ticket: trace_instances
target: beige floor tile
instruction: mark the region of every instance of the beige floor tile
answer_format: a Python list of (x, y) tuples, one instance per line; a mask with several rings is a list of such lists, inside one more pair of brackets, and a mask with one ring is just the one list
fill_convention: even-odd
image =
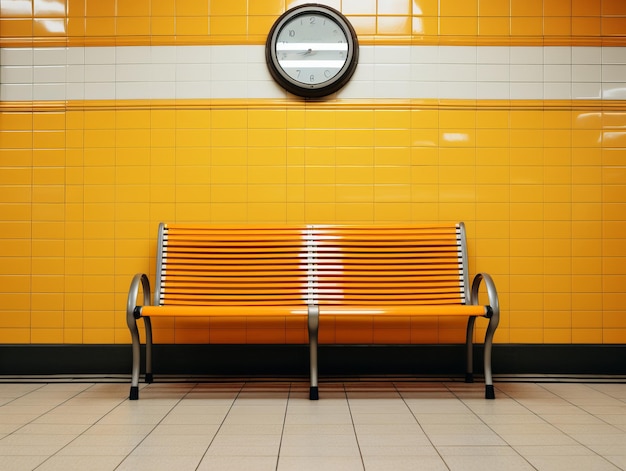
[(327, 471), (363, 471), (364, 467), (360, 457), (345, 457), (329, 456), (325, 457), (313, 456), (308, 456), (286, 457), (281, 456), (278, 461), (277, 471), (318, 471), (322, 470)]
[(271, 456), (207, 456), (202, 461), (196, 471), (276, 471), (277, 457)]
[(499, 446), (438, 446), (437, 451), (443, 456), (517, 456), (520, 454), (516, 450), (508, 446), (503, 445)]
[(320, 401), (309, 401), (307, 382), (272, 381), (262, 382), (173, 382), (142, 385), (141, 400), (128, 402), (128, 384), (23, 384), (0, 383), (0, 469), (10, 471), (33, 470), (77, 469), (151, 471), (262, 470), (386, 470), (401, 471), (405, 469), (462, 471), (517, 470), (601, 470), (626, 469), (626, 384), (599, 384), (499, 383), (495, 402), (482, 398), (484, 385), (449, 381), (407, 381), (371, 380), (323, 383)]
[(354, 433), (354, 426), (352, 423), (334, 424), (320, 423), (290, 424), (286, 423), (284, 426), (284, 431), (285, 435), (299, 434), (310, 435), (322, 434), (341, 435)]
[(87, 425), (95, 423), (103, 418), (103, 414), (72, 414), (53, 412), (49, 412), (33, 420), (32, 423), (39, 424), (75, 425)]
[(117, 466), (125, 457), (125, 456), (67, 456), (57, 456), (50, 457), (37, 468), (37, 471), (71, 471), (75, 470), (104, 471), (109, 471), (114, 470)]
[(287, 415), (284, 419), (286, 425), (337, 425), (352, 424), (352, 419), (349, 413), (336, 414), (334, 413), (292, 413)]
[(3, 447), (9, 446), (58, 447), (63, 447), (72, 441), (77, 435), (57, 434), (34, 434), (30, 435), (22, 434), (12, 434), (7, 436), (0, 441), (0, 445)]
[(595, 455), (593, 456), (550, 456), (528, 457), (529, 462), (539, 471), (560, 471), (564, 470), (573, 471), (618, 471), (621, 469), (605, 458)]
[(408, 433), (406, 434), (359, 434), (357, 438), (360, 446), (364, 449), (368, 447), (387, 446), (427, 446), (431, 444), (426, 434), (422, 433)]
[(118, 446), (125, 447), (131, 446), (133, 447), (138, 445), (145, 437), (144, 435), (98, 435), (88, 435), (84, 434), (77, 437), (71, 442), (71, 446), (86, 446), (90, 447), (93, 446), (114, 447)]
[(276, 448), (281, 445), (281, 435), (267, 435), (269, 434), (239, 436), (235, 435), (224, 435), (220, 433), (212, 439), (210, 443), (211, 447), (230, 447), (243, 445), (251, 447), (261, 447)]
[(588, 448), (598, 454), (604, 456), (617, 456), (626, 457), (626, 441), (620, 443), (614, 444), (597, 444), (589, 445)]
[(604, 455), (605, 458), (620, 469), (625, 471), (626, 467), (626, 455)]
[(189, 456), (152, 456), (130, 455), (122, 461), (115, 471), (180, 471), (195, 470), (201, 460), (201, 457)]
[(494, 430), (497, 431), (484, 424), (455, 424), (451, 425), (447, 424), (422, 424), (422, 428), (427, 435), (443, 435), (449, 433), (466, 435), (470, 436), (475, 435), (489, 435), (493, 434)]
[[(497, 471), (537, 471), (527, 460), (519, 456), (470, 456), (450, 455), (443, 458), (450, 471), (486, 471), (490, 470)], [(560, 468), (561, 471), (568, 468)]]
[(279, 423), (280, 424), (232, 424), (224, 423), (219, 428), (220, 435), (239, 435), (243, 436), (264, 434), (271, 435), (281, 435), (283, 428), (283, 424)]
[(511, 433), (501, 433), (500, 436), (511, 446), (533, 446), (550, 445), (555, 446), (572, 445), (576, 445), (577, 441), (567, 435), (562, 433), (548, 434), (541, 434), (519, 433), (515, 434)]
[(355, 425), (365, 425), (388, 424), (398, 425), (399, 424), (413, 424), (417, 422), (411, 413), (406, 413), (402, 414), (398, 413), (364, 413), (360, 414), (353, 414), (352, 418)]
[(202, 446), (206, 449), (214, 439), (214, 437), (209, 435), (198, 435), (189, 433), (185, 435), (165, 435), (153, 434), (151, 433), (142, 440), (140, 446), (148, 447), (149, 446), (153, 447), (186, 446)]
[(387, 446), (361, 446), (360, 449), (363, 456), (390, 457), (421, 456), (430, 456), (437, 455), (436, 449), (431, 444), (426, 444), (424, 445)]
[[(156, 420), (158, 416), (153, 416), (152, 419), (156, 421), (152, 423), (162, 425), (195, 425), (199, 424), (218, 425), (223, 423), (225, 419), (224, 414), (183, 414), (173, 413)], [(150, 420), (150, 417), (146, 417), (146, 420)]]
[(320, 458), (339, 457), (352, 457), (360, 459), (359, 448), (355, 445), (351, 446), (328, 446), (324, 447), (320, 446), (299, 446), (295, 447), (289, 446), (282, 446), (280, 449), (280, 458), (305, 457), (310, 457), (312, 456)]
[(207, 458), (209, 456), (278, 456), (279, 448), (278, 443), (272, 446), (264, 445), (259, 445), (253, 446), (248, 444), (242, 440), (238, 444), (228, 445), (211, 445), (211, 446), (206, 453)]
[(520, 424), (493, 424), (489, 426), (495, 432), (502, 435), (522, 435), (526, 434), (541, 435), (558, 435), (563, 433), (563, 430), (551, 424), (543, 422), (544, 423)]
[[(245, 425), (272, 424), (283, 424), (285, 419), (284, 420), (284, 415), (276, 414), (258, 414), (250, 415), (242, 414), (230, 416), (230, 414), (225, 418), (224, 418), (222, 423), (232, 425), (232, 424)], [(195, 423), (194, 421), (189, 423)]]
[(572, 435), (579, 434), (594, 434), (601, 435), (607, 434), (616, 435), (614, 434), (623, 435), (623, 430), (613, 425), (603, 423), (585, 424), (562, 424), (562, 423), (555, 426), (560, 430), (565, 433)]
[(452, 432), (451, 433), (436, 435), (428, 435), (432, 443), (437, 447), (442, 446), (499, 446), (507, 444), (501, 437), (494, 433), (489, 434), (473, 435), (456, 434)]
[(465, 425), (474, 425), (486, 423), (477, 415), (468, 413), (462, 414), (429, 414), (423, 413), (421, 414), (415, 414), (416, 421), (423, 426), (429, 424), (433, 425), (438, 424), (450, 426)]
[(16, 455), (0, 454), (0, 458), (2, 461), (2, 467), (7, 470), (16, 471), (32, 471), (49, 457), (45, 455)]
[(152, 428), (151, 436), (159, 436), (164, 435), (168, 436), (183, 435), (190, 435), (208, 437), (213, 437), (220, 428), (220, 424), (211, 424), (202, 423), (198, 424), (160, 424)]
[(571, 435), (574, 440), (586, 446), (621, 446), (626, 448), (626, 435), (622, 433), (602, 434), (597, 434), (577, 433)]
[(535, 445), (531, 446), (515, 446), (514, 449), (523, 456), (586, 456), (596, 454), (590, 449), (581, 445)]
[(17, 435), (69, 435), (76, 436), (85, 432), (93, 426), (89, 424), (46, 424), (32, 423), (25, 425), (14, 432)]
[(324, 446), (357, 446), (357, 441), (355, 434), (347, 434), (339, 435), (335, 434), (311, 435), (292, 435), (286, 434), (282, 436), (281, 447), (291, 446), (289, 447)]
[(426, 456), (421, 455), (417, 456), (401, 456), (397, 457), (381, 456), (363, 456), (364, 466), (367, 471), (413, 471), (417, 470), (424, 471), (448, 471), (449, 469), (441, 457), (437, 456)]
[(191, 445), (178, 443), (174, 444), (156, 446), (146, 445), (142, 443), (132, 451), (132, 456), (164, 457), (176, 457), (180, 456), (197, 457), (198, 461), (204, 455), (209, 443), (200, 445), (196, 444)]
[(108, 424), (99, 422), (91, 426), (85, 430), (84, 435), (133, 435), (144, 436), (154, 430), (154, 425), (150, 424)]
[(0, 441), (0, 457), (9, 456), (27, 456), (31, 455), (36, 456), (52, 456), (64, 447), (53, 445), (2, 445), (7, 436)]
[(420, 435), (424, 433), (422, 427), (417, 423), (405, 423), (403, 424), (359, 424), (354, 426), (358, 436), (367, 435), (377, 435), (382, 436), (399, 434), (406, 435)]
[(103, 445), (99, 444), (89, 445), (84, 445), (72, 443), (57, 451), (57, 456), (86, 456), (90, 457), (105, 456), (115, 456), (120, 455), (122, 458), (128, 455), (134, 450), (136, 446), (123, 444), (115, 445)]

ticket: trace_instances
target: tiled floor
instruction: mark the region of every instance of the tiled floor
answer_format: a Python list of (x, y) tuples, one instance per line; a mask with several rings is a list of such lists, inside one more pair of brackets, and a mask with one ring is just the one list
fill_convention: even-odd
[(484, 384), (478, 383), (383, 380), (320, 384), (320, 401), (309, 401), (306, 382), (157, 383), (143, 387), (138, 401), (127, 401), (128, 384), (100, 383), (0, 383), (0, 470), (149, 470), (154, 471), (259, 470), (381, 470), (390, 471), (413, 470), (569, 470), (626, 470), (626, 384), (543, 383), (509, 382), (496, 384), (497, 400), (484, 400)]

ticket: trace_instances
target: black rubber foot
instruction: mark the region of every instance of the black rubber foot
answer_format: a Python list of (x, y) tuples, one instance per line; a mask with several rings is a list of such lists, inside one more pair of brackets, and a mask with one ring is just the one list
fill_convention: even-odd
[(149, 383), (153, 383), (153, 374), (151, 373), (146, 373), (145, 376), (145, 382), (151, 384)]
[(318, 400), (319, 398), (319, 396), (318, 387), (311, 387), (310, 390), (310, 400)]
[(492, 385), (486, 385), (485, 396), (486, 399), (495, 399), (495, 393), (494, 386)]
[(132, 400), (138, 400), (139, 398), (139, 388), (136, 386), (131, 386), (130, 391), (129, 399)]
[(473, 373), (466, 373), (465, 379), (465, 383), (473, 383), (474, 381)]

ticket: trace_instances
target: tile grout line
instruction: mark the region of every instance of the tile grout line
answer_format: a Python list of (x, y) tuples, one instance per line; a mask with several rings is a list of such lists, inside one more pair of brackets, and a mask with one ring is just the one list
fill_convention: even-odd
[(354, 422), (354, 418), (350, 404), (350, 401), (347, 389), (346, 388), (346, 384), (344, 381), (343, 385), (343, 389), (352, 425), (357, 446), (362, 466), (364, 471), (366, 470), (365, 464), (362, 451), (361, 446), (356, 428), (356, 426)]
[[(243, 382), (236, 395), (233, 399), (231, 404), (228, 410), (224, 416), (220, 424), (201, 457), (195, 469), (197, 471), (204, 460), (213, 443), (218, 435), (227, 418), (246, 385), (246, 382)], [(186, 397), (193, 389), (185, 395)]]
[[(533, 469), (538, 469), (533, 464), (512, 445), (503, 437), (491, 427), (488, 423), (483, 420), (483, 418), (467, 405), (468, 404), (451, 389), (447, 386), (446, 386), (452, 395), (461, 403), (483, 424), (492, 432), (505, 443), (508, 448), (515, 452), (515, 454), (525, 461)], [(497, 389), (498, 395), (504, 394), (512, 400), (517, 403), (522, 407), (523, 407), (534, 415), (537, 416), (534, 412), (527, 408), (502, 390)], [(542, 418), (540, 419), (545, 422), (547, 422)]]
[[(602, 459), (611, 465), (615, 466), (615, 464), (589, 446), (583, 443), (570, 434), (561, 429), (559, 426), (548, 421), (541, 416), (532, 412), (536, 415), (541, 418), (542, 421), (551, 425), (581, 446), (588, 450), (594, 455)], [(589, 412), (577, 404), (564, 397), (561, 395), (554, 392), (542, 385), (538, 384), (537, 386), (539, 387), (572, 406), (588, 415), (589, 415), (618, 430), (621, 430), (614, 425), (607, 422), (596, 415)], [(611, 396), (601, 391), (596, 391), (606, 396), (611, 397)]]
[[(73, 443), (86, 432), (92, 428), (103, 418), (118, 407), (125, 400), (120, 402), (94, 422), (90, 424), (87, 428), (77, 435), (71, 440), (53, 453), (47, 456), (45, 460), (44, 460), (35, 467), (34, 470), (38, 469), (51, 459), (59, 454), (63, 450)], [(27, 424), (24, 424), (19, 430), (27, 425), (51, 412), (71, 400), (76, 398), (87, 391), (95, 387), (95, 382), (87, 388), (83, 389), (54, 407), (42, 414), (36, 419), (34, 419)], [(43, 389), (44, 388), (40, 388), (36, 390)]]
[[(182, 397), (175, 402), (165, 415), (153, 426), (149, 432), (145, 434), (143, 438), (136, 444), (130, 452), (126, 454), (126, 455), (114, 469), (116, 470), (132, 455), (135, 450), (137, 450), (154, 431), (176, 407), (190, 392), (193, 388), (189, 389)], [(120, 405), (130, 400), (127, 398), (119, 404)], [(97, 423), (92, 425), (98, 424)]]
[(280, 462), (280, 458), (285, 429), (287, 416), (289, 408), (292, 390), (292, 383), (289, 383), (289, 387), (283, 420), (280, 439), (277, 453), (276, 460), (275, 470), (278, 471), (279, 464)]
[(417, 418), (415, 414), (408, 404), (407, 405), (406, 399), (402, 394), (402, 393), (397, 387), (397, 382), (392, 382), (394, 388), (398, 394), (407, 409), (426, 438), (439, 457), (446, 468), (450, 471), (448, 464), (444, 458), (441, 454), (439, 450), (432, 441), (429, 435), (424, 429)]

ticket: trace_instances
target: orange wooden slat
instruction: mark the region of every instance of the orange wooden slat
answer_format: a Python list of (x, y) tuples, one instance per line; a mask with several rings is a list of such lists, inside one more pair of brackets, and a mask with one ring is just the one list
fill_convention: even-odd
[(216, 277), (203, 277), (183, 276), (181, 277), (168, 277), (166, 282), (169, 287), (182, 286), (216, 286), (237, 285), (248, 286), (265, 285), (269, 284), (278, 286), (293, 285), (299, 286), (308, 281), (302, 277), (268, 277), (264, 276), (254, 277), (237, 277), (239, 276), (218, 278)]
[(267, 251), (261, 252), (259, 251), (251, 253), (230, 251), (226, 250), (209, 252), (201, 250), (188, 251), (183, 249), (171, 249), (170, 247), (164, 260), (173, 260), (185, 258), (226, 259), (224, 260), (239, 259), (247, 260), (251, 258), (258, 259), (291, 259), (299, 261), (306, 256), (300, 252), (288, 251)]
[(240, 298), (235, 301), (231, 300), (216, 300), (209, 302), (205, 300), (184, 299), (184, 300), (177, 299), (171, 300), (165, 299), (161, 302), (165, 306), (204, 306), (208, 307), (215, 306), (230, 306), (234, 307), (239, 306), (297, 306), (306, 305), (306, 301), (301, 299), (297, 300), (260, 300)]
[(349, 289), (342, 288), (334, 289), (295, 287), (283, 288), (278, 292), (276, 286), (260, 286), (252, 288), (237, 286), (226, 288), (214, 288), (209, 291), (192, 288), (167, 288), (167, 296), (179, 298), (188, 297), (199, 298), (226, 297), (241, 297), (260, 296), (270, 298), (282, 299), (286, 297), (296, 298), (303, 294), (309, 293), (320, 298), (353, 299), (361, 299), (384, 298), (390, 296), (403, 299), (421, 299), (439, 297), (443, 297), (459, 299), (462, 293), (458, 287), (422, 290), (397, 288), (379, 289), (374, 291), (365, 288)]
[[(282, 267), (275, 267), (271, 270), (245, 270), (235, 267), (230, 268), (226, 266), (213, 267), (210, 271), (202, 265), (198, 265), (197, 270), (193, 267), (169, 269), (164, 273), (164, 277), (169, 278), (177, 276), (194, 276), (198, 277), (223, 276), (227, 273), (231, 276), (249, 276), (252, 272), (256, 273), (260, 276), (276, 277), (298, 275), (307, 276), (306, 270), (301, 270), (293, 269), (289, 270)], [(360, 267), (358, 270), (327, 269), (318, 271), (316, 275), (318, 280), (322, 280), (327, 277), (340, 278), (347, 282), (353, 277), (357, 280), (360, 278), (373, 278), (372, 270), (366, 270), (373, 267)], [(437, 267), (426, 268), (421, 269), (409, 270), (404, 270), (396, 269), (391, 273), (400, 280), (409, 280), (422, 275), (431, 276), (440, 276), (449, 274), (451, 270), (444, 270)], [(460, 275), (457, 273), (457, 279), (461, 279)]]
[(268, 226), (195, 226), (182, 224), (165, 226), (160, 286), (161, 302), (166, 304), (193, 305), (292, 305), (315, 302), (325, 305), (371, 303), (378, 305), (438, 304), (463, 305), (464, 290), (458, 229), (455, 225), (391, 226), (287, 226), (279, 228)]
[[(164, 265), (164, 275), (169, 276), (184, 276), (205, 277), (224, 276), (228, 277), (239, 276), (246, 276), (246, 272), (250, 270), (249, 276), (260, 276), (260, 272), (272, 273), (276, 276), (284, 276), (288, 277), (299, 276), (306, 276), (306, 267), (300, 267), (287, 265), (265, 264), (215, 264), (209, 265), (196, 262), (197, 263), (179, 264), (173, 264)], [(237, 271), (238, 275), (233, 274)]]
[[(181, 289), (246, 289), (263, 288), (279, 286), (285, 288), (301, 287), (307, 283), (307, 279), (292, 279), (284, 278), (280, 281), (274, 280), (267, 280), (267, 277), (261, 277), (255, 281), (246, 281), (238, 277), (226, 280), (208, 280), (204, 277), (196, 279), (185, 277), (184, 281), (178, 278), (167, 279), (164, 284), (168, 290)], [(458, 289), (463, 285), (457, 280), (413, 282), (398, 282), (394, 281), (376, 282), (367, 279), (362, 281), (350, 280), (344, 283), (315, 281), (314, 286), (319, 289), (354, 290), (360, 289), (377, 290), (400, 289), (412, 290), (423, 289), (452, 288)]]

